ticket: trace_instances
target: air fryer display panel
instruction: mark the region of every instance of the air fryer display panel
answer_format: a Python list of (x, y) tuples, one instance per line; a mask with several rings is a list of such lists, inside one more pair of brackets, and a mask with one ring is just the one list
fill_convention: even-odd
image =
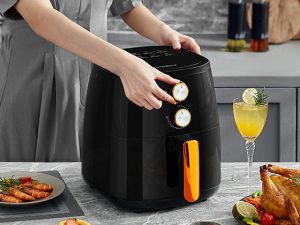
[(208, 62), (204, 58), (199, 60), (199, 55), (193, 53), (193, 54), (184, 50), (184, 51), (175, 50), (170, 47), (152, 48), (154, 47), (147, 47), (143, 48), (137, 48), (127, 49), (127, 51), (136, 56), (144, 60), (154, 67), (162, 71), (166, 71), (179, 70), (191, 68), (200, 66)]

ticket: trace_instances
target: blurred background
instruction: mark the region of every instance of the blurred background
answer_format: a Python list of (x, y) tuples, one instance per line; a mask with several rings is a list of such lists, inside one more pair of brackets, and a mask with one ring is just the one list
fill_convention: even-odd
[[(223, 34), (227, 32), (227, 6), (228, 0), (144, 0), (144, 4), (157, 16), (162, 20), (174, 28), (181, 32), (188, 33), (221, 33)], [(122, 21), (119, 17), (110, 17), (108, 23), (108, 27), (109, 31), (118, 32), (125, 32), (132, 31)]]
[[(257, 141), (257, 149), (255, 155), (255, 161), (300, 161), (300, 104), (300, 79), (299, 60), (300, 42), (292, 39), (300, 39), (300, 0), (269, 0), (270, 6), (268, 11), (269, 35), (270, 49), (259, 53), (249, 50), (251, 34), (251, 30), (247, 29), (246, 33), (247, 47), (239, 53), (226, 50), (228, 17), (228, 10), (230, 2), (243, 2), (236, 0), (144, 0), (144, 4), (158, 17), (175, 29), (183, 33), (190, 34), (201, 46), (202, 54), (210, 60), (212, 68), (219, 112), (221, 135), (222, 161), (239, 162), (247, 160), (244, 142), (236, 128), (232, 111), (232, 100), (240, 95), (246, 87), (265, 88), (270, 96), (268, 119), (264, 130), (261, 136)], [(111, 43), (123, 48), (135, 46), (151, 45), (153, 43), (139, 36), (123, 23), (120, 17), (110, 17), (108, 19), (108, 28), (109, 32), (108, 39)], [(247, 12), (245, 16), (250, 24), (252, 20), (252, 8), (247, 6)], [(252, 1), (248, 0), (249, 6)]]

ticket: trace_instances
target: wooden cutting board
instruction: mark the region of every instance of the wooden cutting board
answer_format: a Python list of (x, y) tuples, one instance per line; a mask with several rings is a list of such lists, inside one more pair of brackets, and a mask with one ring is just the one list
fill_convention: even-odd
[[(270, 5), (269, 14), (269, 42), (277, 44), (278, 43), (282, 43), (292, 39), (300, 39), (300, 0), (269, 0)], [(251, 29), (252, 15), (252, 5), (248, 9), (247, 16), (249, 26)]]

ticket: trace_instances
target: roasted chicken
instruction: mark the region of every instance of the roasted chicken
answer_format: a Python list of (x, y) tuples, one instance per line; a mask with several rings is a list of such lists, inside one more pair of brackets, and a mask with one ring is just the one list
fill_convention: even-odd
[(289, 219), (292, 223), (294, 225), (300, 225), (300, 219), (299, 214), (293, 201), (292, 201), (288, 198), (286, 198), (286, 202), (288, 209)]
[(285, 199), (288, 211), (289, 216), (289, 220), (287, 220), (281, 219), (276, 221), (276, 225), (300, 225), (300, 220), (299, 215), (294, 203), (289, 199), (286, 197)]
[(281, 219), (279, 220), (277, 220), (275, 224), (276, 225), (293, 225), (292, 222), (288, 221), (290, 220)]
[[(300, 211), (300, 187), (297, 181), (298, 178), (300, 178), (300, 170), (294, 169), (288, 169), (273, 165), (269, 164), (268, 166), (262, 166), (260, 169), (260, 174), (262, 182), (263, 192), (261, 199), (262, 206), (264, 210), (273, 214), (277, 218), (276, 225), (300, 225), (300, 219), (299, 215)], [(268, 171), (278, 175), (274, 175), (268, 176)]]
[(285, 197), (277, 188), (273, 182), (268, 175), (268, 170), (267, 166), (264, 166), (260, 167), (260, 174), (262, 182), (263, 196), (262, 194), (261, 200), (262, 206), (266, 212), (272, 213), (276, 218), (281, 219), (288, 219), (288, 212)]
[(289, 169), (280, 167), (275, 165), (269, 164), (268, 167), (268, 171), (274, 173), (290, 178), (294, 176), (300, 176), (300, 170), (294, 169)]
[(300, 188), (290, 179), (286, 177), (275, 175), (271, 175), (271, 179), (274, 183), (279, 191), (288, 198), (292, 201), (296, 208), (299, 213), (300, 211)]

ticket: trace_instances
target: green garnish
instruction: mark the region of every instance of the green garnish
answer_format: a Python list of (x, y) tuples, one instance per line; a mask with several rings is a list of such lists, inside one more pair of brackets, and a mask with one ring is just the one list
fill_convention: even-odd
[(251, 218), (244, 217), (242, 220), (242, 222), (246, 222), (245, 223), (249, 222), (253, 222), (253, 219)]
[(300, 176), (294, 176), (290, 178), (296, 185), (300, 187)]
[(13, 175), (11, 178), (4, 178), (0, 177), (0, 192), (3, 192), (12, 187), (18, 185), (22, 183), (19, 180), (15, 179), (13, 179)]
[(254, 96), (256, 106), (257, 105), (263, 105), (267, 104), (267, 100), (269, 96), (265, 93), (265, 88), (263, 89), (258, 89), (256, 94)]
[(254, 198), (260, 196), (262, 196), (263, 192), (260, 190), (258, 190), (252, 194), (253, 199)]

